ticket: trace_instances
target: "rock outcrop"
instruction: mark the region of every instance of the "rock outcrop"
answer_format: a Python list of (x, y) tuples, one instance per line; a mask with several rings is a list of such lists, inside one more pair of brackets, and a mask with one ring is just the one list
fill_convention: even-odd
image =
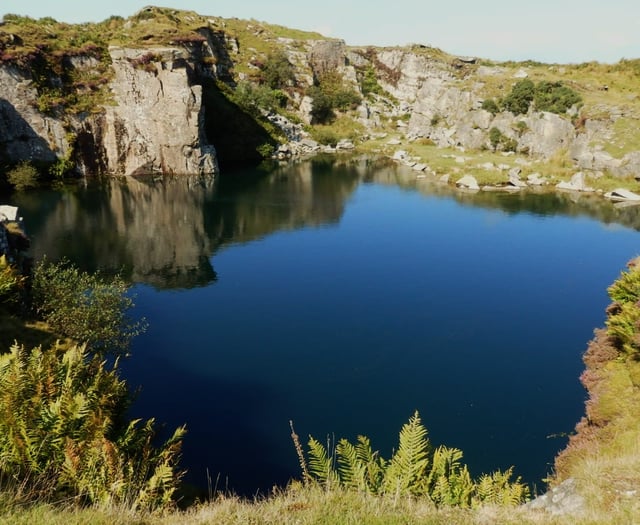
[(213, 145), (208, 144), (205, 136), (204, 113), (202, 102), (202, 86), (193, 83), (193, 65), (187, 52), (173, 48), (149, 49), (142, 50), (111, 48), (110, 53), (115, 74), (112, 88), (116, 106), (106, 108), (106, 113), (101, 120), (103, 127), (101, 131), (105, 162), (108, 171), (112, 173), (125, 174), (160, 172), (168, 174), (212, 174), (216, 172), (216, 155)]
[(59, 157), (66, 154), (69, 148), (65, 130), (61, 120), (41, 113), (37, 108), (38, 95), (31, 71), (27, 68), (10, 65), (0, 66), (0, 153), (7, 161), (14, 162), (25, 160), (48, 163), (53, 162)]

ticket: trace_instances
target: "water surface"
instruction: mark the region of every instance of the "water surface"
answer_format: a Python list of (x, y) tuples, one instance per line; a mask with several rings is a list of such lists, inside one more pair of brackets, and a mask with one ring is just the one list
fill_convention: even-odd
[(462, 448), (473, 475), (514, 465), (527, 482), (538, 485), (551, 470), (553, 459), (583, 412), (584, 391), (580, 385), (581, 355), (595, 327), (603, 325), (607, 287), (638, 250), (638, 209), (618, 208), (599, 199), (560, 195), (463, 194), (418, 179), (406, 168), (361, 159), (343, 160), (321, 158), (268, 172), (239, 174), (212, 184), (193, 179), (119, 183), (23, 196), (20, 205), (32, 238), (34, 255), (68, 256), (86, 269), (120, 270), (135, 283), (137, 316), (146, 316), (151, 328), (136, 340), (124, 370), (131, 386), (141, 385), (134, 415), (157, 417), (170, 430), (186, 422), (188, 429), (183, 455), (189, 481), (206, 486), (208, 475), (220, 487), (251, 494), (300, 475), (289, 435), (289, 420), (304, 439), (310, 434), (321, 440), (368, 435), (385, 458), (390, 456), (402, 424), (418, 409), (434, 443)]

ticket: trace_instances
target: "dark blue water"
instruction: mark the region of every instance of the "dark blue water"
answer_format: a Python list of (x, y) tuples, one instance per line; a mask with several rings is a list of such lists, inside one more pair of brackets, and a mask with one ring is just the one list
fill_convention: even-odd
[(36, 253), (69, 254), (88, 268), (120, 269), (136, 283), (136, 315), (145, 315), (151, 328), (136, 340), (124, 369), (130, 384), (142, 386), (134, 411), (136, 415), (157, 417), (169, 429), (187, 423), (184, 457), (189, 482), (204, 486), (208, 476), (220, 487), (250, 494), (299, 476), (297, 459), (289, 435), (290, 419), (305, 442), (309, 433), (319, 439), (368, 435), (384, 457), (390, 456), (402, 424), (418, 409), (433, 443), (462, 448), (473, 475), (511, 466), (528, 482), (539, 486), (583, 411), (584, 391), (580, 385), (581, 355), (595, 328), (603, 324), (607, 287), (638, 251), (637, 211), (618, 209), (598, 199), (576, 200), (564, 195), (467, 195), (413, 181), (413, 175), (395, 166), (318, 160), (254, 177), (246, 174), (213, 186), (178, 181), (85, 189), (23, 201), (23, 212), (40, 210), (30, 226)]

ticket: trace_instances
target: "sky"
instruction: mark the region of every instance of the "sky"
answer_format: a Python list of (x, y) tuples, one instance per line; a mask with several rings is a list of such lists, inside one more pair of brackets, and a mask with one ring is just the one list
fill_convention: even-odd
[(200, 14), (230, 18), (252, 19), (304, 30), (316, 31), (326, 36), (343, 39), (349, 45), (390, 46), (412, 44), (429, 45), (458, 56), (472, 56), (499, 61), (510, 60), (535, 60), (550, 63), (577, 63), (591, 61), (613, 63), (623, 58), (640, 58), (640, 0), (461, 0), (369, 0), (355, 3), (342, 0), (315, 0), (311, 2), (284, 0), (126, 0), (0, 0), (0, 15), (11, 13), (38, 18), (50, 16), (60, 21), (73, 23), (104, 20), (112, 15), (129, 16), (146, 5), (155, 5), (196, 11)]

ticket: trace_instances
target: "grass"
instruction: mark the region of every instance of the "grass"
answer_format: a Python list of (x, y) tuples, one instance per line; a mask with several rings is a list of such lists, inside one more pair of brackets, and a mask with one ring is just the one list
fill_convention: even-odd
[(622, 117), (614, 122), (612, 135), (603, 145), (605, 151), (615, 158), (621, 158), (628, 153), (640, 151), (640, 128), (638, 118)]
[(555, 517), (541, 511), (534, 511), (523, 507), (515, 508), (484, 507), (473, 510), (453, 508), (436, 508), (430, 501), (411, 498), (384, 498), (340, 490), (327, 492), (318, 487), (306, 487), (294, 486), (263, 499), (245, 500), (232, 496), (222, 496), (184, 511), (175, 511), (155, 515), (123, 509), (93, 509), (59, 508), (43, 505), (26, 508), (18, 508), (9, 503), (0, 510), (0, 524), (15, 525), (83, 525), (88, 523), (100, 525), (202, 525), (206, 524), (243, 525), (249, 524), (272, 525), (354, 525), (403, 525), (408, 524), (423, 525), (487, 525), (497, 523), (505, 525), (537, 525), (623, 524), (634, 523), (639, 514), (631, 505), (620, 505), (605, 513), (596, 509), (590, 509), (580, 517), (573, 516)]

